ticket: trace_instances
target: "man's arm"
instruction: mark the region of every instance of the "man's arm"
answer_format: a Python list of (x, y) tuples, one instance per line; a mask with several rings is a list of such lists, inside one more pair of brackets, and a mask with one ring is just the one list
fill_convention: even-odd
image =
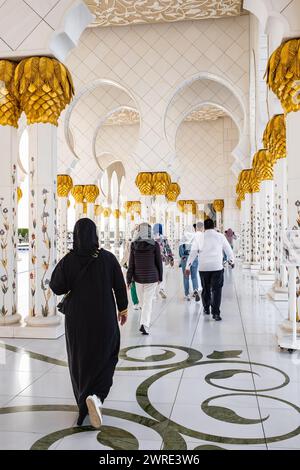
[[(186, 271), (190, 272), (190, 268), (193, 263), (199, 252), (202, 248), (200, 241), (200, 236), (195, 236), (193, 241), (191, 247), (190, 253), (186, 264)], [(204, 235), (202, 234), (201, 234), (202, 236)]]

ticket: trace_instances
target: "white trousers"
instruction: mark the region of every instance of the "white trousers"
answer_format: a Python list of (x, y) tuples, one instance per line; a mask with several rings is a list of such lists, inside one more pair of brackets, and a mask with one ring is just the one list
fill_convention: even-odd
[(158, 283), (142, 284), (136, 282), (136, 288), (139, 301), (139, 304), (141, 308), (140, 325), (144, 325), (149, 328), (151, 320), (152, 309), (152, 305), (155, 292)]

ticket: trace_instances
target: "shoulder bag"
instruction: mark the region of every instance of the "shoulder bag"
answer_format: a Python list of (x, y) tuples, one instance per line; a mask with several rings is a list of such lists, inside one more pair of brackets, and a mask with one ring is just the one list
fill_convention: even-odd
[(57, 305), (57, 310), (63, 314), (66, 315), (68, 308), (67, 309), (69, 302), (70, 298), (70, 294), (71, 294), (75, 287), (83, 277), (84, 275), (87, 271), (89, 267), (95, 260), (99, 255), (99, 250), (97, 250), (92, 256), (92, 258), (84, 267), (79, 273), (76, 279), (75, 280), (72, 290), (70, 290), (64, 295), (62, 299)]

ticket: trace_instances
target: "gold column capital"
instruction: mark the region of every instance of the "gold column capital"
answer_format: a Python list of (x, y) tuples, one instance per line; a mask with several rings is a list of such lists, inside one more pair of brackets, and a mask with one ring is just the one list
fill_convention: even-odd
[(213, 207), (216, 212), (222, 212), (224, 207), (224, 200), (222, 199), (217, 199), (213, 201)]
[(98, 204), (97, 203), (94, 207), (94, 215), (96, 216), (100, 216), (102, 214), (103, 210), (103, 209), (102, 205)]
[(118, 219), (120, 218), (121, 212), (119, 209), (114, 209), (112, 213), (115, 218)]
[(41, 123), (49, 123), (57, 126), (60, 115), (63, 110), (70, 102), (74, 94), (74, 88), (71, 75), (67, 68), (60, 62), (54, 58), (44, 57), (30, 57), (22, 60), (16, 67), (14, 77), (14, 83), (17, 95), (19, 97), (21, 108), (26, 114), (28, 124)]
[(254, 154), (252, 166), (256, 174), (257, 178), (259, 182), (266, 180), (273, 180), (274, 173), (273, 169), (274, 161), (272, 154), (268, 150), (264, 149), (260, 149), (259, 151)]
[(106, 218), (110, 217), (110, 216), (112, 212), (110, 208), (107, 207), (103, 209), (103, 216)]
[(99, 189), (97, 185), (85, 185), (84, 188), (83, 192), (85, 199), (88, 203), (95, 203), (96, 200), (100, 193)]
[(58, 197), (68, 197), (69, 194), (73, 186), (73, 182), (71, 176), (64, 174), (59, 174), (61, 175), (57, 175), (57, 193)]
[(139, 190), (141, 194), (142, 195), (147, 196), (152, 195), (153, 187), (153, 180), (152, 182), (153, 173), (151, 172), (140, 172), (137, 176), (135, 180), (135, 183)]
[(21, 114), (20, 106), (14, 85), (14, 77), (15, 71), (17, 64), (8, 60), (0, 60), (0, 125), (4, 126), (6, 125), (18, 128), (18, 121)]
[(166, 193), (171, 182), (171, 180), (170, 175), (166, 172), (154, 172), (152, 176), (153, 193), (156, 195), (166, 195)]
[(286, 41), (279, 46), (272, 54), (269, 59), (265, 76), (267, 84), (277, 96), (281, 102), (283, 108), (286, 113), (300, 110), (300, 39), (298, 38), (294, 38)]
[(263, 142), (264, 146), (271, 154), (275, 162), (277, 159), (286, 158), (286, 120), (284, 114), (277, 114), (272, 117), (267, 124), (263, 136)]
[(19, 203), (23, 195), (22, 189), (18, 186), (17, 189), (17, 202)]
[(176, 202), (177, 199), (180, 194), (181, 190), (181, 189), (178, 183), (174, 182), (171, 182), (167, 189), (166, 196), (166, 197), (169, 202)]
[(72, 189), (71, 188), (71, 193), (73, 197), (74, 198), (76, 203), (83, 203), (84, 199), (84, 186), (82, 185), (74, 185)]

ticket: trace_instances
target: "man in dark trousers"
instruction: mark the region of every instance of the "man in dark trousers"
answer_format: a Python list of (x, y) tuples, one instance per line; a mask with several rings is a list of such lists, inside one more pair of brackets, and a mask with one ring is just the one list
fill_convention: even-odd
[(189, 274), (191, 265), (198, 254), (198, 263), (200, 276), (202, 287), (202, 301), (205, 314), (209, 315), (211, 312), (214, 319), (218, 321), (222, 320), (220, 313), (221, 296), (224, 279), (223, 256), (224, 251), (226, 255), (229, 263), (233, 268), (234, 264), (234, 254), (225, 236), (215, 230), (213, 220), (209, 219), (204, 221), (204, 232), (196, 232), (191, 248), (190, 254), (186, 266), (186, 274)]

